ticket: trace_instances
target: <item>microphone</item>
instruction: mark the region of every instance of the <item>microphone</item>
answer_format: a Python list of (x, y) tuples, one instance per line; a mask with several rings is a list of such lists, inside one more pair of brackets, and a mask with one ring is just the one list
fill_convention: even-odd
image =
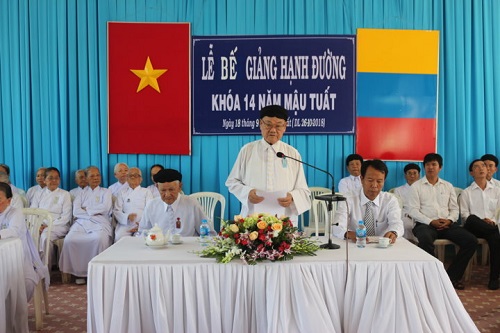
[[(332, 193), (330, 194), (319, 195), (314, 198), (316, 199), (326, 201), (328, 202), (329, 219), (331, 219), (331, 214), (330, 214), (333, 209), (333, 202), (344, 201), (347, 199), (340, 195), (336, 195), (334, 189), (334, 178), (332, 174), (325, 170), (319, 168), (310, 164), (295, 158), (288, 156), (281, 152), (277, 152), (276, 155), (279, 158), (288, 158), (320, 171), (327, 174), (331, 178), (332, 182)], [(337, 249), (341, 247), (336, 244), (332, 243), (331, 236), (331, 232), (329, 232), (328, 239), (328, 244), (323, 244), (319, 247), (326, 249)], [(332, 221), (328, 221), (331, 225)]]

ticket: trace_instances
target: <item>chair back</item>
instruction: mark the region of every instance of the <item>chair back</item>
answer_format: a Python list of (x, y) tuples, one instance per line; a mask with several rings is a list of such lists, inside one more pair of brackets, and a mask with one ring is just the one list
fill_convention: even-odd
[(329, 226), (327, 222), (329, 217), (328, 216), (327, 202), (322, 200), (313, 199), (311, 205), (311, 217), (314, 222), (315, 232), (316, 237), (319, 237), (320, 229), (320, 224), (322, 230), (327, 236), (329, 231)]
[(29, 232), (33, 240), (36, 249), (39, 251), (40, 239), (40, 227), (45, 223), (47, 226), (47, 240), (45, 246), (44, 253), (45, 253), (43, 262), (45, 266), (49, 267), (48, 266), (50, 243), (50, 238), (52, 227), (52, 221), (53, 223), (52, 215), (49, 211), (39, 208), (23, 208), (23, 212), (27, 226)]
[(212, 230), (215, 230), (214, 227), (215, 210), (218, 202), (220, 205), (220, 219), (223, 220), (224, 218), (225, 206), (226, 202), (225, 198), (222, 194), (214, 192), (198, 192), (190, 195), (189, 196), (197, 200), (202, 207), (204, 212), (208, 219), (208, 222)]
[[(311, 191), (310, 197), (311, 195), (311, 203), (313, 199), (314, 200), (316, 195), (318, 195), (326, 193), (331, 193), (331, 189), (325, 188), (327, 187), (309, 187), (310, 193)], [(308, 227), (310, 228), (314, 226), (315, 222), (312, 212), (310, 212), (309, 215), (309, 220)], [(302, 223), (302, 228), (305, 228), (304, 221), (305, 219), (304, 214), (301, 214), (300, 219)]]

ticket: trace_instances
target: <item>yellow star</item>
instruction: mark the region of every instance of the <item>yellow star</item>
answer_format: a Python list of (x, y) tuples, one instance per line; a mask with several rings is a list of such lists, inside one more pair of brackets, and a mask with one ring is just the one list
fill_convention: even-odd
[(150, 60), (149, 55), (144, 68), (144, 70), (131, 69), (132, 72), (141, 79), (138, 87), (136, 92), (138, 92), (145, 88), (145, 87), (150, 86), (160, 93), (160, 89), (157, 80), (161, 75), (165, 73), (168, 69), (154, 69)]

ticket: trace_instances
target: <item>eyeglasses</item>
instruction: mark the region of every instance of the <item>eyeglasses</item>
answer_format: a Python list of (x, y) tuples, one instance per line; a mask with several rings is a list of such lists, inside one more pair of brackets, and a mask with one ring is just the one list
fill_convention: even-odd
[(138, 178), (143, 177), (141, 175), (137, 174), (131, 174), (126, 177), (131, 178)]
[(46, 179), (50, 181), (55, 180), (60, 180), (60, 177), (56, 177), (50, 176), (46, 178)]
[(282, 124), (273, 124), (268, 122), (262, 121), (261, 122), (266, 130), (272, 130), (270, 129), (274, 128), (278, 131), (281, 131), (285, 129), (286, 127), (286, 123)]

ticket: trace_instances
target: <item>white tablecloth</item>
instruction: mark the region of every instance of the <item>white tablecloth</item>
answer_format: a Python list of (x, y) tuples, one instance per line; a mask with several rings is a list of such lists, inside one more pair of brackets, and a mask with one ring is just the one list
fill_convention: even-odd
[(17, 238), (5, 239), (0, 240), (0, 333), (6, 332), (10, 333), (15, 332), (28, 332), (28, 308), (23, 267), (24, 259), (24, 254), (21, 240)]
[(349, 261), (346, 265), (346, 245), (338, 250), (322, 250), (314, 257), (299, 256), (288, 262), (263, 262), (250, 267), (237, 260), (229, 264), (217, 264), (214, 259), (201, 258), (189, 251), (202, 249), (196, 239), (185, 239), (182, 245), (172, 245), (164, 249), (152, 249), (144, 245), (141, 238), (126, 237), (93, 259), (89, 264), (88, 285), (88, 332), (317, 332), (478, 332), (452, 286), (441, 262), (403, 239), (399, 239), (397, 244), (386, 249), (377, 248), (371, 244), (365, 249), (356, 248), (354, 244), (349, 244)]

